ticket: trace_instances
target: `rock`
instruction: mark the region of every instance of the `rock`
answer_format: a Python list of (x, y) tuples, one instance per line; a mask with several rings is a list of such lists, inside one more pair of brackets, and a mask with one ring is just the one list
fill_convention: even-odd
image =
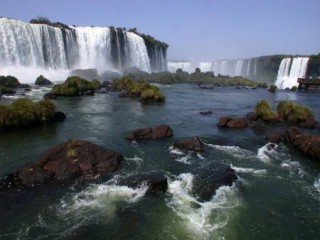
[(288, 129), (287, 129), (284, 134), (284, 139), (285, 143), (293, 144), (292, 145), (292, 146), (304, 153), (306, 155), (314, 159), (319, 160), (320, 160), (320, 135), (315, 135), (303, 132), (302, 132), (296, 127), (292, 127)]
[(228, 116), (224, 116), (224, 117), (219, 118), (217, 125), (219, 127), (226, 127), (228, 122), (232, 119), (232, 118)]
[(36, 79), (35, 84), (35, 85), (40, 86), (46, 86), (54, 84), (50, 81), (50, 80), (46, 78), (42, 75), (41, 75)]
[(56, 99), (57, 97), (57, 95), (53, 94), (55, 93), (50, 92), (46, 93), (43, 97), (43, 99)]
[(280, 131), (276, 131), (274, 132), (273, 132), (267, 135), (266, 137), (267, 141), (271, 142), (272, 143), (279, 143), (282, 139), (282, 132)]
[(30, 89), (31, 89), (31, 86), (28, 84), (21, 84), (20, 83), (19, 88)]
[(236, 172), (232, 169), (223, 165), (219, 164), (211, 164), (209, 165), (197, 170), (197, 172), (194, 176), (192, 184), (192, 194), (196, 196), (198, 200), (203, 202), (208, 201), (212, 198), (218, 188), (222, 186), (232, 186), (237, 179)]
[(152, 138), (155, 139), (159, 139), (167, 137), (171, 137), (173, 134), (173, 130), (167, 125), (161, 125), (154, 127), (152, 130)]
[(183, 139), (185, 140), (176, 141), (173, 145), (174, 148), (177, 148), (181, 150), (188, 151), (202, 152), (204, 151), (203, 144), (199, 138), (197, 137), (192, 137), (194, 138)]
[(147, 127), (149, 128), (141, 128), (130, 131), (126, 136), (126, 139), (130, 140), (149, 139), (160, 139), (168, 137), (171, 137), (173, 134), (173, 130), (167, 125), (160, 125), (153, 128)]
[(256, 112), (250, 112), (248, 113), (247, 113), (246, 117), (248, 121), (257, 121), (258, 120), (258, 116), (257, 116)]
[(200, 114), (204, 116), (207, 116), (212, 114), (212, 111), (201, 111)]
[(248, 121), (244, 118), (234, 118), (228, 121), (226, 126), (230, 128), (244, 128), (248, 126)]
[[(89, 142), (81, 140), (71, 140), (51, 147), (34, 162), (24, 167), (11, 175), (9, 173), (11, 185), (30, 187), (36, 185), (40, 185), (54, 181), (70, 181), (82, 177), (82, 178), (93, 177), (99, 174), (107, 174), (115, 172), (119, 168), (120, 164), (123, 159), (122, 155), (112, 150), (106, 149)], [(0, 183), (0, 186), (3, 185), (3, 179)], [(8, 185), (8, 179), (6, 181), (6, 185)]]
[(166, 192), (168, 187), (168, 184), (167, 179), (163, 173), (159, 172), (148, 172), (150, 173), (145, 173), (129, 177), (123, 181), (128, 184), (128, 187), (133, 188), (141, 187), (145, 183), (148, 187), (148, 192)]
[(58, 112), (55, 112), (53, 116), (50, 118), (49, 122), (61, 122), (65, 120), (66, 119), (66, 115), (62, 112), (60, 111), (56, 111)]
[(311, 128), (309, 129), (314, 128), (315, 128), (316, 124), (318, 123), (315, 119), (311, 117), (312, 118), (308, 118), (303, 122), (299, 123), (299, 127), (306, 128)]

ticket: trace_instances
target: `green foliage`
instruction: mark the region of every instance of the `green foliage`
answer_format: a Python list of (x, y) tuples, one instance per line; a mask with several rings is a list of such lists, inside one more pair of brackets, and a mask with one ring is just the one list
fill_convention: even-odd
[(17, 78), (14, 77), (9, 75), (10, 76), (0, 76), (0, 86), (3, 87), (12, 88), (16, 88), (20, 86), (20, 83)]
[(291, 89), (291, 91), (296, 91), (297, 90), (297, 86), (293, 86)]
[(54, 27), (58, 27), (64, 29), (69, 29), (71, 28), (67, 25), (60, 22), (52, 22), (46, 17), (40, 16), (42, 17), (38, 17), (30, 20), (30, 23), (33, 24), (43, 24), (48, 25)]
[(276, 120), (277, 119), (277, 115), (272, 111), (270, 104), (267, 100), (262, 100), (256, 104), (255, 110), (258, 117), (265, 121), (267, 121), (271, 122)]
[(150, 84), (144, 80), (140, 80), (136, 81), (132, 79), (128, 76), (122, 77), (124, 78), (114, 80), (113, 83), (114, 88), (120, 91), (125, 90), (127, 95), (130, 97), (138, 97), (142, 100), (147, 100), (162, 101), (166, 100), (164, 95), (160, 90), (159, 88)]
[(101, 82), (99, 80), (95, 79), (91, 80), (91, 86), (92, 86), (94, 90), (100, 89), (101, 87)]
[(97, 81), (99, 80), (94, 80), (91, 82), (82, 78), (75, 76), (71, 76), (73, 77), (68, 77), (64, 83), (62, 84), (58, 84), (54, 85), (51, 92), (58, 96), (75, 96), (84, 94), (86, 92), (91, 92), (96, 88), (98, 84)]
[(270, 85), (268, 91), (273, 92), (271, 93), (275, 93), (277, 89), (277, 86), (275, 85)]
[(4, 129), (4, 130), (8, 129), (25, 127), (37, 124), (38, 123), (42, 123), (47, 121), (54, 115), (56, 108), (54, 104), (51, 100), (44, 100), (37, 102), (32, 102), (32, 100), (26, 98), (22, 98), (15, 101), (10, 105), (0, 105), (0, 129)]
[(300, 121), (304, 121), (308, 118), (313, 117), (314, 115), (311, 109), (308, 107), (304, 105), (293, 102), (288, 100), (285, 100), (278, 103), (277, 110), (278, 114), (283, 120)]

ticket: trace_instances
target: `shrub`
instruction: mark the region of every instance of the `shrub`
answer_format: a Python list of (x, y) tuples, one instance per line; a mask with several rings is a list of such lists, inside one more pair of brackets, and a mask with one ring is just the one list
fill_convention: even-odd
[(311, 109), (308, 107), (304, 105), (295, 103), (291, 101), (287, 100), (285, 100), (278, 103), (277, 109), (278, 115), (284, 120), (298, 121), (302, 121), (306, 120), (306, 119), (314, 116), (314, 115)]
[(291, 91), (296, 91), (297, 90), (297, 86), (293, 86), (291, 89)]
[(17, 78), (14, 77), (9, 75), (10, 76), (0, 76), (0, 86), (10, 88), (16, 88), (20, 86), (20, 83)]
[(35, 103), (30, 100), (31, 99), (23, 98), (15, 101), (10, 105), (0, 105), (0, 129), (4, 129), (19, 128), (33, 125), (39, 123), (47, 122), (54, 115), (56, 108), (54, 104), (51, 100), (43, 100)]
[(270, 85), (268, 91), (272, 92), (273, 93), (277, 90), (277, 86), (275, 85)]
[(97, 82), (95, 82), (99, 80), (94, 80), (93, 82), (89, 82), (89, 81), (82, 78), (75, 76), (71, 76), (73, 77), (68, 77), (64, 83), (62, 84), (56, 84), (52, 89), (52, 93), (59, 96), (74, 96), (81, 95), (88, 91), (92, 92), (95, 88), (97, 86)]
[(277, 119), (277, 115), (272, 111), (270, 104), (267, 100), (261, 100), (261, 101), (257, 103), (255, 108), (257, 116), (263, 120), (266, 121), (275, 121)]

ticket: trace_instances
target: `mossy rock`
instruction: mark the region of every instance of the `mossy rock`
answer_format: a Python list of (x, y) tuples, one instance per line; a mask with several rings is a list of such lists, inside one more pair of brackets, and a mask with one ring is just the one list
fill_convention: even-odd
[(91, 82), (87, 80), (76, 76), (71, 76), (73, 77), (68, 77), (64, 83), (62, 84), (58, 84), (54, 85), (51, 92), (57, 96), (75, 96), (87, 94), (88, 92), (93, 93), (94, 90), (97, 86), (97, 79), (92, 82)]
[(48, 79), (46, 78), (42, 75), (41, 75), (36, 79), (35, 84), (35, 85), (42, 86), (52, 85), (52, 82)]
[(267, 100), (262, 100), (256, 104), (255, 110), (258, 117), (265, 121), (269, 122), (273, 122), (277, 120), (277, 118), (278, 118), (276, 113), (272, 111), (270, 104)]
[(14, 77), (9, 75), (10, 76), (0, 76), (0, 86), (2, 87), (13, 88), (11, 89), (17, 88), (21, 85), (17, 78)]
[(293, 102), (288, 100), (285, 100), (278, 103), (277, 110), (278, 114), (283, 120), (298, 121), (304, 121), (309, 118), (311, 118), (315, 115), (314, 114), (310, 108), (304, 105)]

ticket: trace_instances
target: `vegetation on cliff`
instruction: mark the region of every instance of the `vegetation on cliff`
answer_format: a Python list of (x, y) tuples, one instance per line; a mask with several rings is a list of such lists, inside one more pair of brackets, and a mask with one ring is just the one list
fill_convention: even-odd
[(113, 80), (113, 86), (116, 90), (120, 91), (124, 91), (124, 96), (141, 98), (140, 99), (146, 101), (144, 100), (164, 101), (165, 97), (163, 93), (161, 92), (159, 88), (150, 84), (144, 80), (140, 80), (136, 81), (127, 76), (125, 76), (125, 77)]
[(50, 122), (55, 113), (56, 109), (55, 104), (50, 100), (43, 100), (38, 102), (34, 102), (31, 100), (26, 98), (22, 98), (15, 101), (9, 105), (0, 105), (0, 130), (6, 130), (16, 128), (21, 128), (30, 126), (42, 123)]
[(48, 25), (54, 27), (58, 27), (62, 29), (69, 29), (71, 28), (67, 25), (60, 22), (52, 22), (46, 17), (36, 17), (38, 18), (31, 19), (30, 22), (32, 24), (43, 24)]

